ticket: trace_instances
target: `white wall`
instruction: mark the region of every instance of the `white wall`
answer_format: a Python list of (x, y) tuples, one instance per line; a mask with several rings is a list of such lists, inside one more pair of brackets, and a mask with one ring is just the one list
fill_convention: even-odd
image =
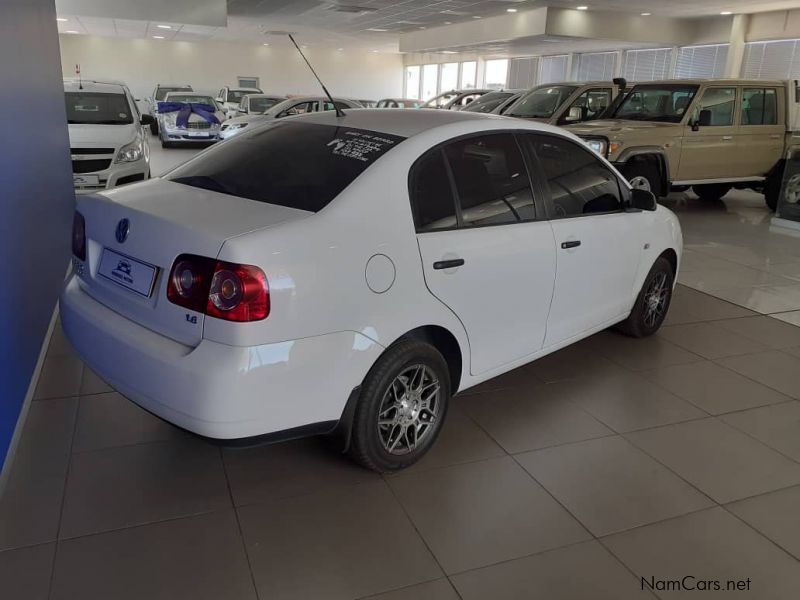
[[(238, 76), (258, 76), (263, 91), (285, 94), (318, 94), (322, 91), (295, 48), (240, 43), (210, 42), (175, 42), (145, 39), (126, 39), (73, 35), (60, 35), (62, 67), (66, 77), (74, 77), (74, 64), (80, 64), (82, 76), (86, 78), (110, 78), (126, 82), (137, 97), (143, 98), (150, 95), (156, 83), (189, 83), (198, 91), (215, 93), (224, 85), (236, 85)], [(368, 52), (361, 50), (318, 48), (312, 46), (304, 51), (332, 95), (373, 99), (402, 96), (403, 64), (401, 55)]]

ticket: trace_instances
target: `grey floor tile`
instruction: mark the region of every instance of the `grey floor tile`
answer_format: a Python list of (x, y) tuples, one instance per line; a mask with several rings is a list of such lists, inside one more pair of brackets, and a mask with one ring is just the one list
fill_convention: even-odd
[(425, 472), (399, 475), (388, 480), (398, 497), (445, 571), (451, 574), (588, 539), (587, 531), (510, 457), (506, 457)]
[(88, 395), (112, 392), (115, 390), (109, 385), (93, 371), (89, 367), (85, 367), (82, 376), (80, 391), (80, 395)]
[(800, 483), (800, 465), (783, 456), (745, 434), (715, 419), (709, 419), (679, 424), (627, 434), (628, 439), (716, 501), (722, 503), (760, 494)]
[(461, 394), (463, 396), (497, 390), (520, 387), (526, 387), (543, 383), (536, 375), (532, 367), (534, 363), (531, 364), (527, 364), (484, 382), (476, 386), (467, 389)]
[(52, 570), (55, 547), (54, 543), (40, 545), (0, 552), (0, 580), (2, 587), (2, 596), (11, 600), (48, 600), (49, 587)]
[(51, 600), (173, 600), (185, 598), (195, 600), (255, 600), (256, 596), (235, 515), (231, 510), (61, 541), (57, 552)]
[(664, 325), (744, 317), (756, 315), (757, 313), (679, 284), (675, 290), (667, 317)]
[(770, 318), (778, 320), (782, 322), (790, 324), (797, 327), (800, 327), (800, 310), (771, 314)]
[(635, 371), (641, 371), (679, 364), (686, 364), (703, 360), (701, 356), (685, 350), (657, 335), (647, 338), (632, 338), (613, 331), (608, 331), (596, 335), (591, 338), (597, 355), (607, 358), (628, 369)]
[(471, 571), (454, 576), (452, 580), (463, 600), (517, 600), (539, 598), (550, 600), (636, 600), (654, 598), (650, 594), (641, 590), (638, 580), (616, 559), (595, 540)]
[(658, 336), (662, 337), (687, 350), (708, 359), (712, 359), (751, 353), (768, 350), (767, 346), (751, 338), (718, 326), (714, 322), (709, 323), (695, 323), (676, 325), (664, 327), (658, 332)]
[(46, 355), (50, 357), (67, 356), (76, 357), (75, 351), (70, 343), (67, 339), (59, 322), (58, 321), (54, 327)]
[(419, 462), (403, 471), (412, 472), (425, 469), (436, 468), (502, 456), (506, 454), (505, 450), (500, 446), (471, 418), (464, 411), (460, 406), (456, 405), (450, 407), (442, 430), (435, 444), (428, 453)]
[(162, 442), (105, 449), (73, 455), (66, 489), (60, 537), (65, 538), (201, 513), (231, 507), (231, 501), (218, 448), (196, 440), (189, 439), (173, 442)]
[(773, 349), (787, 348), (800, 345), (800, 327), (766, 316), (758, 316), (746, 318), (719, 321), (714, 324), (747, 337)]
[(800, 486), (798, 486), (739, 501), (725, 507), (745, 521), (764, 535), (772, 540), (800, 560), (800, 510)]
[(433, 581), (408, 587), (363, 599), (364, 600), (460, 600), (459, 596), (446, 578)]
[(796, 399), (800, 399), (800, 358), (791, 355), (780, 351), (771, 351), (754, 354), (720, 359), (718, 363)]
[(379, 475), (356, 464), (340, 452), (341, 448), (328, 443), (318, 437), (250, 448), (223, 450), (223, 458), (235, 504), (244, 505), (271, 499), (282, 498), (320, 492), (328, 489), (381, 479)]
[(182, 438), (188, 436), (179, 429), (152, 415), (116, 392), (81, 397), (80, 400), (73, 452), (77, 452), (156, 441)]
[(428, 581), (441, 577), (441, 571), (385, 483), (381, 481), (292, 498), (271, 501), (239, 508), (240, 521), (260, 598), (275, 600), (322, 598), (328, 600), (351, 599)]
[(599, 377), (556, 384), (560, 387), (562, 395), (574, 402), (617, 433), (706, 417), (706, 413), (690, 403), (667, 391), (636, 373), (621, 370), (611, 372)]
[(800, 402), (792, 401), (786, 403), (754, 409), (723, 416), (722, 420), (738, 429), (751, 435), (767, 445), (800, 462)]
[(43, 365), (33, 399), (43, 399), (72, 397), (79, 395), (83, 364), (77, 356), (66, 355), (46, 357)]
[(724, 287), (709, 289), (708, 293), (720, 298), (746, 307), (762, 314), (766, 314), (796, 310), (800, 307), (800, 302), (788, 297), (786, 285), (778, 287)]
[(57, 537), (63, 494), (78, 403), (76, 397), (52, 402), (32, 402), (15, 455), (11, 459), (9, 477), (0, 500), (0, 550), (52, 541)]
[(800, 346), (790, 348), (782, 350), (788, 354), (795, 357), (800, 358)]
[(665, 389), (690, 402), (710, 414), (716, 415), (751, 408), (784, 402), (791, 398), (711, 361), (705, 361), (686, 365), (680, 365), (644, 372), (643, 376), (653, 381)]
[(503, 390), (467, 397), (459, 405), (508, 452), (513, 453), (609, 435), (614, 432), (585, 411), (570, 402), (565, 394), (560, 393), (560, 385), (541, 385), (525, 388)]
[(608, 437), (517, 455), (517, 460), (523, 467), (596, 536), (601, 536), (680, 515), (714, 505), (711, 500), (621, 437)]
[(615, 364), (603, 357), (598, 355), (592, 346), (594, 338), (589, 338), (534, 361), (530, 366), (533, 372), (544, 382), (549, 383), (580, 378), (585, 378), (617, 368)]
[(800, 586), (800, 569), (795, 559), (722, 508), (717, 507), (608, 537), (602, 542), (639, 577), (664, 581), (679, 580), (692, 575), (694, 583), (701, 580), (719, 580), (724, 587), (730, 581), (736, 582), (750, 579), (750, 590), (713, 594), (706, 591), (658, 591), (657, 596), (666, 600), (681, 598), (731, 597), (755, 600), (795, 600)]

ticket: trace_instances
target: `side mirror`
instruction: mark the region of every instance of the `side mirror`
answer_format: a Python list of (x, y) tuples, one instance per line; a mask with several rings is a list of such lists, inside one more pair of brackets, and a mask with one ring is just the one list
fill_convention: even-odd
[(156, 121), (154, 117), (152, 115), (148, 114), (143, 114), (141, 117), (141, 125), (148, 126), (154, 124)]
[(630, 207), (634, 209), (650, 211), (655, 211), (657, 207), (657, 200), (655, 195), (650, 191), (642, 189), (632, 189), (631, 192)]
[(571, 106), (566, 116), (565, 121), (573, 123), (582, 121), (585, 117), (583, 108), (578, 106)]
[(705, 126), (710, 126), (712, 114), (711, 110), (705, 109), (700, 111), (698, 118), (692, 125), (692, 131), (699, 131), (699, 128)]

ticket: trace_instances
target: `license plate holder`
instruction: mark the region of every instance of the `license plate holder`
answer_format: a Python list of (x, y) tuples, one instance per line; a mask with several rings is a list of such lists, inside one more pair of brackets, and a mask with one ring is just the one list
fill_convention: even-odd
[(190, 131), (188, 132), (187, 133), (188, 137), (199, 138), (208, 138), (210, 134), (206, 132), (202, 132)]
[(91, 174), (89, 175), (73, 175), (73, 183), (74, 187), (89, 186), (98, 186), (100, 182), (99, 181), (99, 175)]
[(104, 247), (98, 269), (99, 275), (143, 297), (150, 297), (156, 277), (157, 267)]

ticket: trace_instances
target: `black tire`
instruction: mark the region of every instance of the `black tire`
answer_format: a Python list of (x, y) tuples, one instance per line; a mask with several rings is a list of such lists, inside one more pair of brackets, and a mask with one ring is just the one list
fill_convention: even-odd
[(692, 186), (693, 192), (701, 199), (705, 201), (714, 201), (719, 200), (727, 194), (733, 187), (729, 184), (705, 184)]
[[(617, 326), (621, 332), (629, 336), (639, 338), (652, 335), (660, 328), (668, 312), (673, 291), (674, 273), (671, 263), (662, 256), (657, 259), (646, 278), (629, 317)], [(660, 310), (652, 321), (650, 319), (653, 315), (649, 312), (651, 297), (656, 286), (663, 291), (663, 295), (659, 293)]]
[(161, 147), (165, 149), (171, 147), (170, 143), (165, 141), (166, 140), (161, 139)]
[[(449, 369), (445, 360), (436, 348), (422, 341), (411, 339), (397, 342), (381, 356), (366, 376), (354, 411), (349, 452), (353, 459), (365, 467), (378, 472), (388, 472), (400, 470), (418, 461), (436, 441), (446, 415), (451, 392)], [(430, 411), (405, 412), (408, 408), (394, 408), (400, 406), (396, 401), (405, 384), (418, 385), (423, 390), (434, 381), (430, 378), (425, 380), (426, 374), (438, 381), (438, 396)], [(413, 427), (400, 423), (405, 419), (416, 419), (415, 434), (408, 436)], [(420, 372), (417, 367), (424, 367), (420, 380), (406, 375)], [(387, 421), (393, 421), (381, 427), (378, 423), (380, 414)], [(385, 444), (397, 443), (396, 451), (391, 453)], [(411, 393), (410, 402), (417, 403), (417, 397)], [(434, 414), (433, 425), (425, 423)], [(395, 405), (387, 408), (384, 402)], [(395, 401), (390, 398), (393, 389)], [(422, 439), (416, 438), (421, 430)], [(411, 448), (411, 436), (415, 447)], [(404, 402), (408, 401), (403, 393)]]
[(764, 182), (763, 192), (766, 204), (771, 211), (775, 213), (780, 197), (783, 179), (783, 174), (782, 169), (770, 175)]
[(156, 120), (149, 125), (150, 131), (152, 135), (158, 135), (159, 131), (158, 124)]
[[(621, 171), (625, 178), (636, 187), (642, 187), (653, 193), (657, 198), (661, 196), (661, 174), (658, 168), (651, 162), (639, 160), (635, 160), (632, 162), (626, 163)], [(645, 180), (647, 185), (635, 185), (638, 180)]]

